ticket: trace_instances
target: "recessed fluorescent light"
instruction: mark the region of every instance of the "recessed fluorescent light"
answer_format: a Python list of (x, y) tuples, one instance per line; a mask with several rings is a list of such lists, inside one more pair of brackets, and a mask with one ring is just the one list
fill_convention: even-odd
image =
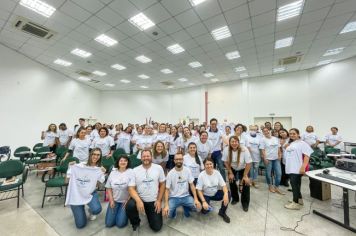
[(105, 86), (112, 87), (116, 86), (114, 85), (116, 84), (108, 83), (106, 84), (105, 85)]
[(111, 65), (111, 67), (118, 70), (122, 70), (126, 69), (126, 67), (119, 64), (113, 64), (115, 65)]
[(213, 77), (215, 75), (211, 73), (205, 73), (204, 76), (208, 78), (211, 77)]
[(119, 42), (114, 39), (104, 34), (102, 34), (100, 35), (96, 38), (95, 37), (95, 41), (96, 41), (108, 47), (112, 46), (118, 43)]
[(42, 1), (38, 0), (21, 0), (19, 4), (27, 8), (36, 12), (37, 13), (42, 15), (46, 17), (50, 17), (56, 10), (55, 8)]
[(141, 88), (146, 89), (149, 87), (147, 86), (140, 86)]
[(277, 49), (287, 47), (292, 45), (293, 41), (294, 38), (292, 37), (286, 37), (288, 38), (284, 38), (276, 41), (275, 44), (275, 49)]
[(173, 71), (167, 68), (163, 69), (160, 71), (165, 74), (169, 74), (174, 72)]
[(341, 53), (344, 49), (344, 47), (340, 47), (340, 48), (331, 49), (327, 50), (323, 56), (327, 56), (334, 55)]
[(91, 81), (91, 79), (87, 77), (82, 76), (78, 78), (78, 80), (85, 81)]
[(185, 78), (181, 78), (177, 80), (180, 80), (178, 81), (185, 82), (189, 80)]
[(285, 67), (277, 67), (279, 68), (274, 68), (273, 71), (273, 73), (277, 73), (285, 71)]
[(220, 40), (226, 38), (231, 37), (231, 34), (228, 27), (226, 26), (223, 27), (215, 29), (211, 32), (212, 35), (215, 40)]
[(151, 59), (143, 55), (141, 55), (135, 58), (136, 60), (141, 62), (142, 63), (148, 63), (152, 61)]
[(248, 77), (248, 73), (243, 73), (239, 75), (241, 79), (242, 78)]
[(356, 30), (356, 21), (351, 22), (347, 23), (345, 27), (344, 27), (340, 33), (341, 34), (342, 34), (354, 31)]
[(94, 74), (99, 76), (103, 76), (107, 75), (107, 73), (99, 71), (95, 70), (97, 71), (91, 72)]
[(196, 6), (206, 1), (207, 0), (189, 0), (192, 6)]
[(329, 60), (325, 60), (318, 62), (317, 66), (325, 65), (331, 63), (332, 61), (330, 58)]
[(241, 72), (246, 70), (247, 69), (243, 66), (235, 68), (235, 72)]
[(214, 82), (218, 82), (220, 80), (216, 78), (212, 78), (211, 81)]
[(178, 44), (173, 44), (175, 45), (168, 46), (167, 49), (167, 51), (168, 49), (171, 53), (176, 54), (180, 53), (186, 50), (183, 48)]
[(172, 85), (168, 86), (167, 88), (171, 89), (175, 87)]
[(233, 52), (229, 52), (225, 54), (226, 58), (229, 60), (231, 60), (236, 59), (240, 57), (240, 55), (238, 51), (231, 51)]
[(63, 60), (58, 58), (58, 59), (55, 60), (54, 63), (60, 65), (67, 67), (71, 65), (72, 65), (72, 63), (68, 61)]
[(139, 78), (144, 79), (149, 79), (150, 77), (144, 74), (140, 74), (142, 75), (138, 75)]
[(196, 84), (194, 83), (188, 83), (188, 85), (192, 86)]
[(86, 58), (92, 55), (91, 53), (78, 48), (77, 48), (73, 50), (72, 49), (71, 53), (80, 57), (85, 58)]
[(196, 61), (189, 63), (188, 65), (193, 68), (197, 68), (202, 66), (202, 64), (200, 62)]
[(282, 6), (278, 8), (277, 15), (277, 21), (281, 21), (297, 16), (301, 14), (304, 2), (304, 0), (300, 0)]
[(147, 29), (155, 25), (155, 23), (150, 20), (147, 16), (142, 13), (140, 13), (130, 18), (128, 21), (134, 25), (142, 31)]
[(123, 80), (120, 80), (120, 82), (125, 83), (130, 83), (131, 81), (125, 79), (121, 79)]

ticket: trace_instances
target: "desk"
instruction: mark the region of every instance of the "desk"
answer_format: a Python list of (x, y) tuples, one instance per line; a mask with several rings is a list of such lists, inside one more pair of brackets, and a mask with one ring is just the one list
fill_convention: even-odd
[[(311, 178), (324, 182), (337, 186), (342, 187), (343, 189), (343, 199), (344, 221), (343, 223), (326, 215), (325, 215), (318, 211), (314, 210), (313, 209), (313, 213), (318, 215), (351, 231), (356, 233), (356, 229), (351, 226), (350, 227), (349, 210), (349, 201), (348, 192), (349, 190), (356, 191), (356, 185), (354, 186), (353, 186), (336, 181), (329, 179), (317, 176), (315, 175), (323, 172), (323, 169), (319, 169), (321, 170), (317, 170), (306, 172), (306, 175), (310, 177)], [(356, 181), (356, 173), (342, 170), (333, 167), (329, 168), (326, 169), (329, 169), (331, 175), (333, 175), (351, 180)]]
[(350, 142), (344, 142), (344, 150), (346, 153), (346, 148), (347, 146), (352, 147), (356, 147), (356, 143)]
[(327, 157), (333, 157), (334, 159), (341, 158), (355, 159), (355, 154), (343, 153), (339, 153), (335, 154), (329, 153), (331, 154), (327, 154)]

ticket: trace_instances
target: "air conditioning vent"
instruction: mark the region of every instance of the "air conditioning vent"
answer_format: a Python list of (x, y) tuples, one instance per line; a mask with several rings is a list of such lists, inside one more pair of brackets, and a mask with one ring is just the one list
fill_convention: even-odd
[(174, 82), (170, 81), (161, 81), (160, 83), (164, 85), (169, 86), (174, 84)]
[(81, 76), (89, 77), (92, 76), (92, 73), (87, 71), (81, 70), (75, 72)]
[(22, 31), (23, 32), (33, 35), (37, 37), (49, 40), (50, 39), (56, 34), (55, 32), (40, 25), (30, 21), (30, 20), (23, 17), (18, 17), (15, 22), (14, 27)]
[(279, 65), (288, 65), (300, 62), (303, 55), (296, 55), (298, 56), (293, 56), (279, 59)]
[(99, 83), (101, 81), (91, 79), (89, 82), (94, 83)]

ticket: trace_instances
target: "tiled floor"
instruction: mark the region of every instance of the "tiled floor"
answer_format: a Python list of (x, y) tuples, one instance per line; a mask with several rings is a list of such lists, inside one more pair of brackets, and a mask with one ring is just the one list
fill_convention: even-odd
[[(269, 193), (265, 185), (261, 184), (259, 189), (251, 189), (251, 199), (250, 208), (247, 213), (243, 212), (240, 204), (229, 206), (228, 213), (231, 219), (231, 224), (224, 223), (221, 218), (217, 216), (218, 204), (214, 204), (214, 211), (207, 215), (193, 214), (191, 218), (183, 218), (181, 211), (175, 220), (165, 220), (163, 229), (158, 233), (153, 233), (149, 228), (143, 215), (142, 224), (138, 232), (134, 233), (130, 226), (123, 229), (113, 228), (105, 228), (104, 221), (107, 203), (102, 202), (103, 210), (95, 221), (90, 221), (84, 229), (77, 230), (74, 225), (74, 221), (70, 209), (63, 206), (63, 199), (59, 198), (45, 203), (45, 207), (41, 209), (41, 201), (44, 188), (43, 183), (32, 172), (25, 186), (25, 198), (20, 200), (20, 208), (16, 209), (16, 200), (0, 201), (0, 236), (14, 235), (18, 236), (25, 235), (67, 235), (72, 236), (93, 235), (185, 235), (203, 236), (208, 235), (218, 236), (249, 235), (274, 235), (301, 235), (291, 231), (281, 231), (282, 227), (294, 228), (302, 215), (306, 214), (312, 209), (318, 209), (329, 215), (342, 220), (343, 210), (335, 207), (331, 203), (338, 203), (341, 198), (341, 189), (336, 187), (332, 188), (333, 201), (321, 201), (310, 198), (309, 193), (309, 182), (307, 178), (303, 179), (302, 191), (305, 205), (301, 211), (292, 211), (284, 209), (284, 205), (291, 197), (291, 193), (284, 189), (287, 195), (283, 196)], [(298, 224), (297, 231), (305, 235), (330, 236), (338, 236), (355, 235), (351, 232), (312, 213), (303, 217), (303, 221)], [(350, 209), (351, 223), (356, 228), (356, 209)], [(353, 192), (350, 197), (350, 205), (356, 205)], [(260, 182), (264, 181), (264, 177), (260, 177)]]

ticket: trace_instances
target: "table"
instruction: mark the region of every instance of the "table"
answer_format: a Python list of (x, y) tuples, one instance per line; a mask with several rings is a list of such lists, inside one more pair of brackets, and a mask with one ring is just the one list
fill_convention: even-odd
[[(324, 169), (318, 169), (320, 170), (315, 170), (306, 172), (306, 175), (310, 177), (311, 178), (324, 182), (337, 186), (342, 187), (343, 191), (343, 204), (344, 218), (344, 222), (341, 222), (328, 216), (323, 214), (319, 211), (313, 210), (313, 213), (320, 216), (349, 230), (356, 233), (356, 229), (351, 226), (350, 227), (349, 210), (349, 201), (348, 192), (349, 190), (356, 191), (356, 185), (353, 186), (346, 184), (333, 180), (317, 176), (315, 174), (322, 173)], [(330, 175), (334, 175), (341, 178), (345, 178), (354, 181), (356, 181), (356, 173), (343, 170), (335, 168), (336, 167), (332, 167), (330, 168), (326, 168), (330, 171), (329, 173)]]
[(334, 154), (331, 153), (326, 155), (329, 157), (338, 158), (342, 158), (355, 159), (355, 154), (344, 153), (340, 153)]
[(346, 153), (346, 148), (347, 146), (352, 147), (356, 147), (356, 143), (350, 142), (344, 142), (344, 150)]

